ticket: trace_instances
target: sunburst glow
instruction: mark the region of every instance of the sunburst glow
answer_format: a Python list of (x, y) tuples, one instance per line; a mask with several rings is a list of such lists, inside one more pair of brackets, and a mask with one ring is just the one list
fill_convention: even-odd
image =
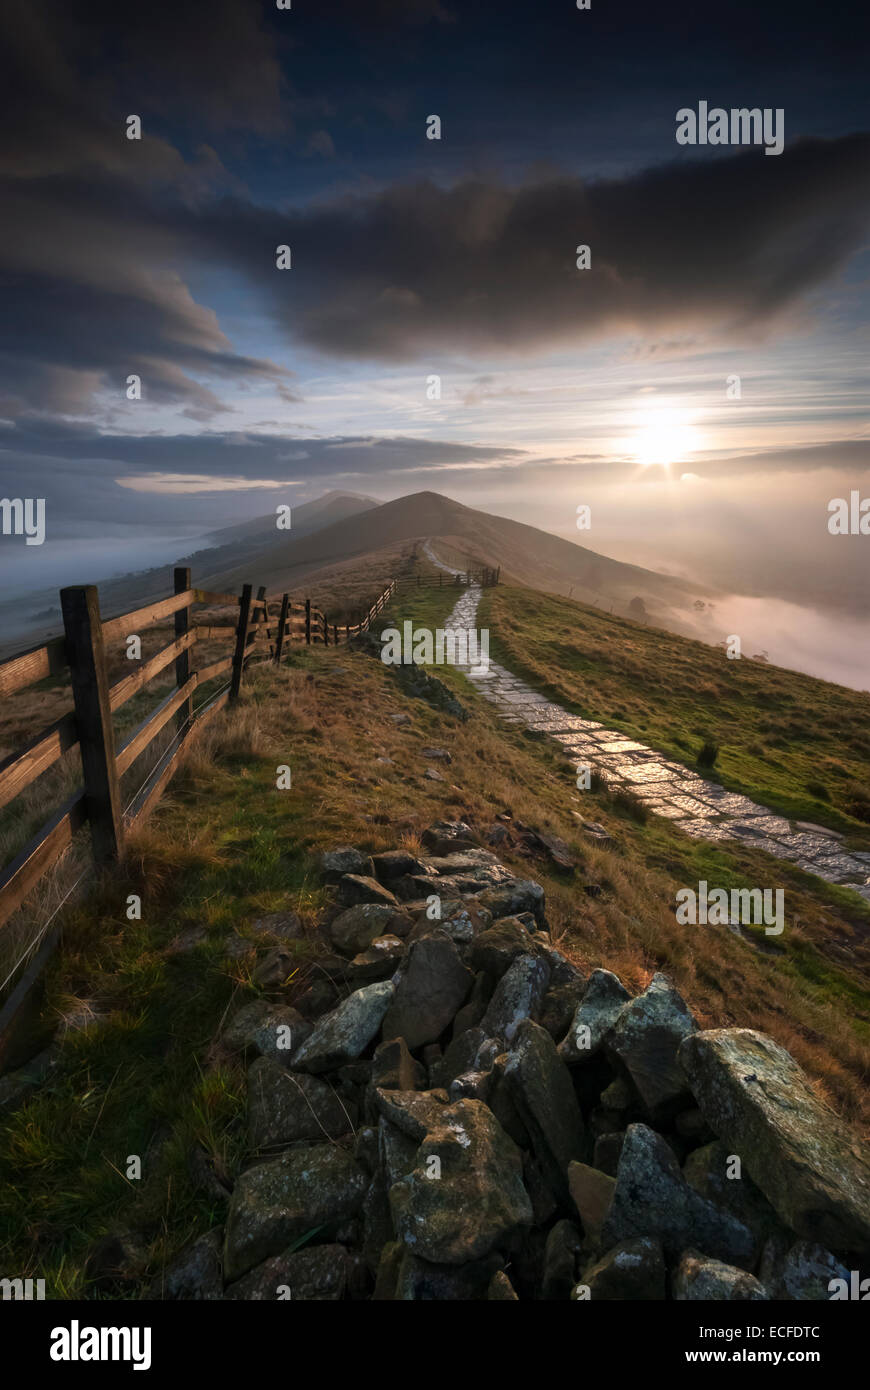
[(673, 463), (683, 463), (689, 458), (697, 444), (697, 430), (691, 422), (690, 412), (679, 408), (650, 410), (639, 422), (637, 430), (631, 441), (631, 450), (637, 462), (644, 468), (657, 465), (666, 467)]

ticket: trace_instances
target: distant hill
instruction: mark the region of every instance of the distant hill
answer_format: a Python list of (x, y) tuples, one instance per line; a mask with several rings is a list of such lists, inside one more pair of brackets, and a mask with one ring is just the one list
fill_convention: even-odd
[[(336, 522), (382, 505), (379, 500), (358, 494), (340, 491), (332, 491), (310, 502), (292, 507), (292, 532), (295, 539)], [(229, 544), (250, 539), (263, 543), (264, 539), (273, 537), (276, 529), (276, 516), (273, 511), (265, 515), (209, 533), (205, 539), (217, 546)]]
[[(707, 603), (714, 594), (700, 586), (607, 557), (539, 529), (466, 506), (435, 492), (423, 492), (403, 497), (326, 526), (305, 537), (293, 531), (257, 551), (256, 576), (270, 592), (295, 591), (303, 583), (311, 584), (317, 572), (378, 551), (391, 551), (410, 542), (434, 541), (436, 553), (448, 563), (501, 566), (502, 580), (565, 595), (572, 587), (576, 597), (626, 613), (634, 600), (640, 599), (651, 620), (666, 626), (682, 626), (679, 614), (692, 612), (696, 603)], [(224, 556), (205, 551), (198, 559), (208, 565), (212, 557), (221, 564), (201, 581), (210, 586), (235, 587), (252, 576), (244, 566), (224, 568)]]
[[(698, 608), (706, 609), (714, 593), (686, 581), (606, 557), (594, 551), (531, 526), (465, 506), (436, 492), (421, 492), (378, 505), (373, 499), (346, 493), (333, 493), (293, 509), (291, 530), (277, 531), (275, 513), (214, 532), (215, 544), (179, 558), (175, 563), (190, 566), (196, 585), (213, 590), (238, 590), (245, 581), (265, 585), (269, 594), (308, 594), (329, 608), (354, 603), (388, 579), (430, 538), (440, 559), (460, 567), (500, 567), (502, 581), (578, 598), (623, 615), (642, 612), (656, 625), (698, 636)], [(100, 585), (101, 609), (109, 617), (168, 592), (167, 566), (129, 574)], [(42, 607), (56, 595), (44, 590), (33, 598)], [(43, 627), (31, 640), (41, 640), (47, 634)]]

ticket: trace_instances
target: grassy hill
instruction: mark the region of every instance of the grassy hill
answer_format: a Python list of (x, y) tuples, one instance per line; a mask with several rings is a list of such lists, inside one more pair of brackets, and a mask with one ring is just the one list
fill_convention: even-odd
[[(704, 587), (610, 558), (531, 526), (462, 505), (440, 494), (425, 491), (382, 504), (351, 494), (332, 494), (294, 509), (292, 530), (278, 531), (272, 514), (213, 532), (215, 544), (178, 558), (177, 563), (190, 567), (195, 585), (212, 590), (237, 591), (247, 582), (265, 586), (270, 596), (289, 592), (295, 600), (307, 596), (328, 609), (333, 620), (343, 622), (368, 586), (370, 603), (387, 579), (403, 572), (428, 538), (436, 540), (440, 556), (460, 566), (501, 568), (503, 579), (546, 592), (571, 592), (618, 614), (630, 614), (640, 601), (650, 620), (676, 631), (695, 631), (705, 618), (712, 639), (719, 634), (706, 604), (714, 594)], [(0, 657), (57, 634), (60, 619), (56, 590), (43, 589), (0, 610)], [(169, 592), (167, 565), (110, 579), (99, 586), (102, 615), (122, 613)], [(32, 627), (26, 639), (19, 625), (22, 607), (32, 612)], [(700, 619), (696, 603), (705, 609)]]
[[(425, 492), (403, 497), (321, 529), (296, 541), (290, 534), (259, 552), (260, 576), (271, 590), (291, 589), (318, 569), (381, 550), (432, 537), (473, 556), (479, 565), (501, 566), (505, 577), (545, 590), (573, 585), (625, 611), (634, 597), (642, 597), (648, 609), (676, 622), (681, 611), (688, 611), (699, 596), (708, 597), (707, 591), (674, 578), (620, 562), (530, 526), (464, 506), (441, 494)], [(213, 577), (234, 586), (245, 578), (241, 570), (229, 569)]]
[[(270, 943), (261, 920), (272, 912), (297, 911), (312, 935), (289, 947), (296, 959), (285, 989), (289, 1002), (318, 975), (316, 927), (325, 902), (315, 860), (321, 850), (348, 842), (373, 851), (402, 844), (416, 848), (422, 828), (438, 819), (466, 818), (484, 838), (495, 823), (509, 832), (498, 853), (510, 868), (544, 885), (553, 936), (581, 967), (614, 969), (633, 990), (643, 988), (657, 968), (669, 972), (703, 1026), (744, 1025), (765, 1030), (790, 1049), (826, 1096), (853, 1120), (870, 1120), (865, 1081), (870, 1060), (870, 1018), (866, 990), (869, 911), (850, 895), (781, 864), (790, 927), (774, 953), (721, 929), (679, 927), (673, 914), (676, 889), (701, 878), (728, 888), (763, 882), (764, 856), (746, 846), (697, 842), (601, 788), (578, 794), (570, 765), (556, 744), (502, 723), (482, 696), (449, 667), (438, 670), (472, 715), (464, 724), (403, 693), (393, 671), (363, 651), (294, 649), (288, 667), (253, 670), (239, 707), (218, 717), (136, 842), (123, 871), (66, 914), (63, 952), (51, 965), (40, 1025), (45, 1040), (59, 1026), (62, 1043), (52, 1076), (0, 1128), (0, 1166), (17, 1176), (0, 1187), (0, 1246), (4, 1267), (47, 1278), (52, 1297), (89, 1291), (85, 1254), (106, 1232), (129, 1231), (142, 1251), (141, 1278), (128, 1289), (136, 1297), (193, 1234), (222, 1221), (221, 1197), (202, 1175), (236, 1171), (247, 1153), (243, 1067), (219, 1042), (224, 1017), (257, 994), (256, 949)], [(666, 688), (635, 695), (634, 684), (653, 657), (633, 625), (614, 622), (608, 626), (612, 665), (606, 689), (573, 687), (585, 710), (610, 719), (618, 707), (627, 720), (652, 721), (657, 702), (668, 705)], [(547, 622), (577, 623), (578, 606), (507, 590), (486, 596), (507, 644), (531, 640), (533, 600)], [(511, 830), (516, 822), (559, 835), (570, 845), (579, 867), (573, 876), (530, 854)], [(439, 625), (455, 596), (430, 590), (403, 596), (393, 616)], [(425, 749), (436, 744), (453, 754), (441, 781), (428, 779)], [(576, 676), (556, 670), (556, 651), (530, 656), (555, 686)], [(605, 824), (613, 844), (591, 842), (579, 827), (579, 813)], [(127, 893), (142, 895), (142, 922), (125, 919)], [(142, 1181), (124, 1177), (128, 1154), (144, 1156)], [(276, 766), (292, 767), (292, 790), (276, 790)], [(618, 679), (615, 669), (620, 645), (637, 665)], [(651, 673), (666, 686), (668, 670)]]
[(870, 695), (750, 659), (728, 659), (725, 650), (609, 614), (584, 604), (521, 589), (501, 587), (485, 591), (478, 622), (491, 629), (492, 655), (577, 715), (603, 721), (705, 774), (710, 770), (696, 761), (705, 743), (716, 745), (715, 779), (790, 817), (819, 823), (847, 834), (854, 847), (870, 848)]

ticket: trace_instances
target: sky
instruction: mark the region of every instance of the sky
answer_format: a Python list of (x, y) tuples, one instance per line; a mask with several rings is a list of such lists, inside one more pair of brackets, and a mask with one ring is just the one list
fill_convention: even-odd
[[(338, 488), (386, 499), (427, 489), (546, 529), (618, 558), (691, 577), (731, 593), (859, 618), (866, 614), (867, 536), (829, 534), (829, 500), (870, 493), (868, 382), (870, 139), (867, 14), (848, 3), (617, 4), (610, 0), (524, 0), (292, 0), (292, 8), (235, 0), (120, 6), (114, 0), (8, 0), (3, 10), (0, 266), (0, 495), (46, 498), (45, 544), (0, 535), (0, 580), (9, 587), (78, 581), (83, 555), (104, 571), (164, 560), (178, 540)], [(781, 112), (783, 151), (766, 154), (764, 144), (678, 144), (679, 112), (700, 105)], [(591, 507), (591, 529), (577, 534), (577, 506)], [(128, 399), (130, 377), (140, 378), (141, 399)]]

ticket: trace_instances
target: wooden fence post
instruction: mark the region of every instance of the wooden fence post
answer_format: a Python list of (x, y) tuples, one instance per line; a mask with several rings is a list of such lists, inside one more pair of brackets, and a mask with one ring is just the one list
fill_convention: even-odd
[(309, 598), (305, 599), (305, 637), (306, 645), (311, 645), (311, 602)]
[(282, 600), (278, 632), (276, 641), (275, 658), (275, 664), (280, 666), (285, 633), (285, 629), (288, 620), (289, 598), (288, 593), (283, 593)]
[[(190, 648), (177, 657), (175, 664), (176, 683), (179, 689), (185, 685), (190, 675)], [(180, 707), (176, 716), (176, 729), (180, 736), (185, 724), (193, 720), (193, 692)], [(190, 606), (175, 611), (174, 620), (174, 627), (176, 639), (187, 634), (190, 627)], [(191, 572), (189, 568), (176, 567), (174, 571), (174, 591), (176, 595), (183, 593), (191, 588)]]
[(239, 609), (239, 617), (232, 671), (230, 694), (230, 699), (234, 701), (238, 698), (243, 675), (247, 637), (247, 632), (250, 620), (252, 597), (252, 584), (244, 584)]
[(259, 587), (256, 597), (258, 602), (262, 602), (265, 606), (256, 608), (256, 619), (257, 625), (264, 624), (267, 640), (271, 639), (268, 623), (268, 611), (265, 605), (266, 590), (266, 586), (264, 585)]
[(65, 587), (60, 594), (83, 774), (86, 810), (90, 825), (93, 856), (98, 866), (119, 859), (123, 856), (123, 827), (115, 753), (115, 745), (97, 587)]
[(338, 629), (337, 624), (333, 624), (333, 645), (338, 645)]
[(323, 639), (325, 647), (329, 645), (329, 633), (328, 620), (326, 614), (323, 614)]

